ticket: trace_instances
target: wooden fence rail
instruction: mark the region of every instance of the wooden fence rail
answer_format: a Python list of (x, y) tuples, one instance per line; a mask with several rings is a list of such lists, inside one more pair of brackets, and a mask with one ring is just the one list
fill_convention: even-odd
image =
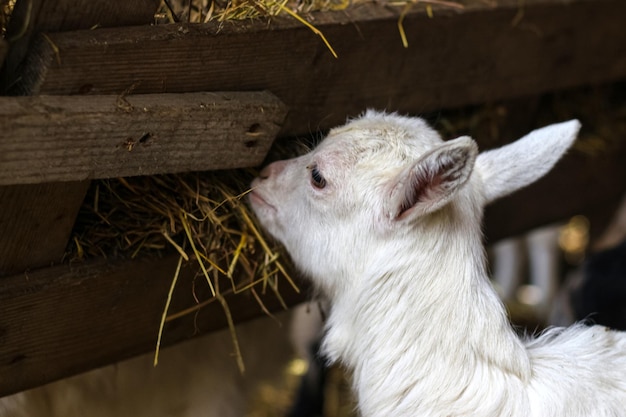
[(266, 92), (241, 93), (200, 93), (117, 96), (56, 96), (0, 97), (0, 124), (4, 127), (0, 132), (0, 185), (5, 185), (85, 180), (90, 179), (185, 172), (257, 166), (262, 162), (282, 125), (286, 112), (285, 106), (271, 94)]

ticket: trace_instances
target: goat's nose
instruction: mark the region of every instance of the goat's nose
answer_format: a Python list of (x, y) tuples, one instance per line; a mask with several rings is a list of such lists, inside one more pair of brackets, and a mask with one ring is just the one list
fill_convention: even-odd
[(286, 161), (276, 161), (264, 167), (259, 174), (261, 179), (266, 179), (273, 176), (280, 174), (284, 169), (286, 165)]

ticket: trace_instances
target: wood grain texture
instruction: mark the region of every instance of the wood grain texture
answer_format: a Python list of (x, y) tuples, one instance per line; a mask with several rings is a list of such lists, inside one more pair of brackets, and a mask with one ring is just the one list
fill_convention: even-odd
[(51, 183), (28, 186), (0, 186), (0, 232), (2, 236), (0, 240), (0, 282), (3, 276), (60, 262), (63, 256), (77, 214), (89, 185), (88, 181), (83, 182)]
[(623, 29), (626, 3), (620, 0), (525, 1), (522, 8), (518, 0), (499, 0), (496, 7), (480, 5), (462, 10), (436, 8), (433, 19), (417, 7), (403, 19), (409, 45), (405, 50), (400, 41), (397, 25), (400, 9), (373, 4), (356, 5), (343, 12), (314, 14), (312, 22), (323, 32), (339, 55), (336, 60), (317, 36), (301, 24), (291, 19), (277, 17), (269, 22), (261, 21), (124, 28), (50, 34), (47, 39), (40, 39), (29, 58), (30, 64), (19, 88), (29, 93), (72, 94), (116, 94), (137, 83), (136, 93), (161, 93), (165, 92), (267, 90), (277, 95), (291, 110), (281, 134), (302, 134), (318, 128), (324, 129), (344, 122), (346, 117), (361, 113), (367, 107), (416, 113), (535, 94), (579, 85), (603, 82), (626, 77), (626, 33)]
[(262, 162), (284, 120), (286, 109), (278, 99), (266, 92), (244, 93), (201, 93), (118, 96), (70, 96), (0, 97), (0, 124), (4, 127), (0, 133), (0, 185), (53, 182), (221, 169), (257, 166)]
[[(0, 187), (0, 231), (2, 235), (0, 242), (0, 275), (20, 272), (60, 261), (66, 246), (75, 218), (88, 187), (88, 182), (67, 182), (18, 186)], [(12, 14), (6, 36), (10, 47), (0, 77), (0, 90), (4, 90), (23, 75), (22, 61), (34, 35), (43, 31), (50, 32), (62, 30), (87, 29), (94, 27), (147, 24), (151, 22), (160, 0), (130, 0), (122, 2), (112, 2), (108, 0), (18, 0)], [(2, 122), (2, 135), (10, 135), (16, 132), (8, 131), (8, 125)], [(54, 121), (50, 119), (50, 128), (54, 127)], [(40, 138), (26, 138), (30, 141)], [(6, 157), (3, 151), (0, 158)]]
[(160, 4), (160, 0), (135, 0), (121, 1), (99, 0), (57, 0), (53, 1), (37, 0), (17, 0), (7, 30), (6, 39), (10, 40), (11, 46), (6, 66), (2, 72), (0, 87), (4, 90), (21, 76), (22, 68), (21, 64), (33, 38), (39, 32), (53, 32), (64, 30), (90, 29), (96, 27), (110, 27), (147, 24), (153, 21), (155, 12)]
[[(64, 265), (18, 275), (0, 280), (0, 396), (18, 391), (154, 350), (162, 312), (176, 267), (177, 256), (169, 258), (117, 263), (95, 263), (70, 266)], [(198, 315), (191, 314), (165, 324), (163, 346), (226, 326), (225, 314), (219, 302), (214, 302), (203, 308)], [(201, 299), (207, 299), (204, 277), (194, 284), (195, 268), (183, 268), (169, 312), (174, 312), (195, 305), (194, 294)], [(248, 293), (225, 296), (234, 320), (240, 322), (263, 314), (260, 306)], [(272, 291), (260, 296), (268, 309), (275, 311), (282, 307)], [(301, 298), (288, 284), (281, 286), (280, 295), (291, 304)]]

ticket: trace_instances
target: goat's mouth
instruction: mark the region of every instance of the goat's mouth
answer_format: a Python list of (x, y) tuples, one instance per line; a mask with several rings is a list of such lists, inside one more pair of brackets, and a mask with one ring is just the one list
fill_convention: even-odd
[(250, 202), (253, 207), (265, 207), (274, 211), (276, 211), (275, 207), (267, 202), (255, 189), (253, 189), (248, 193), (248, 198)]

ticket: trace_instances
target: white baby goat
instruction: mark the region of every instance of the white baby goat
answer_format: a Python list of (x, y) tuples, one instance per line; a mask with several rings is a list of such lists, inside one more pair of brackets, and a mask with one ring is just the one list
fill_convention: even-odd
[(322, 350), (333, 361), (342, 361), (353, 373), (353, 385), (362, 417), (471, 416), (562, 416), (573, 417), (626, 416), (626, 335), (600, 326), (551, 329), (536, 340), (520, 340), (509, 324), (503, 305), (488, 281), (481, 232), (483, 205), (529, 184), (546, 174), (573, 142), (580, 126), (575, 120), (537, 130), (512, 144), (478, 155), (476, 143), (467, 136), (446, 142), (422, 120), (369, 111), (362, 117), (332, 131), (315, 150), (299, 158), (269, 164), (254, 182), (250, 202), (265, 229), (285, 245), (297, 266), (308, 275), (332, 304)]

